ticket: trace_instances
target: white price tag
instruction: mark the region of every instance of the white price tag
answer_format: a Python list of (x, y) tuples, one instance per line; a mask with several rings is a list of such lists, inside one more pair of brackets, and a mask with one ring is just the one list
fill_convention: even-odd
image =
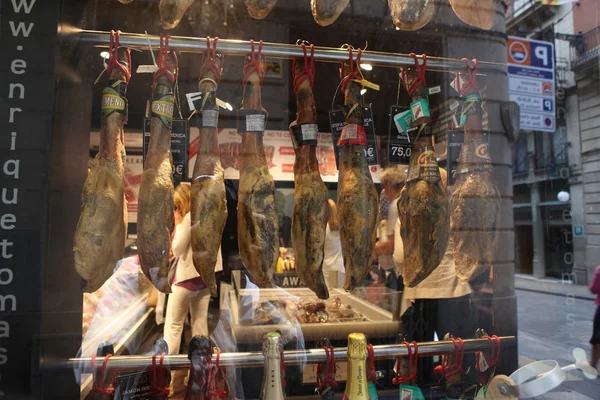
[(217, 98), (216, 101), (217, 105), (221, 108), (223, 109), (227, 109), (227, 107), (226, 103), (221, 100)]
[(136, 71), (136, 72), (141, 74), (144, 73), (155, 73), (158, 69), (159, 68), (155, 65), (139, 65)]
[(341, 140), (352, 140), (357, 139), (358, 135), (358, 126), (355, 124), (351, 124), (344, 126), (344, 127), (342, 131)]
[(455, 101), (450, 104), (450, 110), (453, 111), (459, 107), (460, 103), (457, 101)]
[(460, 87), (461, 87), (467, 82), (462, 78), (463, 77), (459, 75), (458, 80), (456, 79), (451, 83), (451, 87), (456, 91), (459, 92), (457, 85), (459, 81), (460, 83)]
[(190, 111), (194, 111), (196, 109), (194, 103), (196, 101), (202, 98), (202, 92), (194, 92), (192, 93), (187, 93), (186, 96), (187, 101)]
[(436, 94), (441, 92), (441, 87), (439, 86), (434, 86), (436, 87), (431, 87), (428, 92), (430, 96), (431, 95)]
[[(305, 384), (312, 383), (316, 383), (316, 374), (317, 364), (309, 364), (304, 367), (303, 372), (303, 383)], [(343, 382), (347, 380), (347, 362), (336, 362), (336, 374), (335, 378), (336, 382)]]
[(307, 124), (305, 125), (301, 125), (302, 137), (303, 141), (312, 140), (316, 140), (317, 138), (318, 126), (315, 124)]
[(203, 110), (202, 113), (202, 126), (204, 127), (208, 127), (217, 128), (218, 126), (218, 122), (219, 112), (216, 110)]
[(265, 129), (265, 115), (261, 114), (253, 114), (251, 115), (246, 115), (246, 130), (249, 132), (255, 132), (264, 131)]

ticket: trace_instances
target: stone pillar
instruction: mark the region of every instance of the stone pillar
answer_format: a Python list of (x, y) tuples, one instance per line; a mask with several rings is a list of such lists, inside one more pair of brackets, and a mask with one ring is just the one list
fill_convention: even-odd
[(545, 245), (543, 221), (539, 204), (540, 202), (540, 190), (538, 182), (530, 185), (531, 195), (532, 230), (533, 238), (533, 276), (537, 278), (543, 278), (545, 275)]

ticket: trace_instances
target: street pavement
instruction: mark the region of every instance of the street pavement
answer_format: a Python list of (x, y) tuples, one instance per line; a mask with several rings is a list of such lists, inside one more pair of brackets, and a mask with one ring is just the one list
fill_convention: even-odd
[[(518, 306), (518, 327), (519, 361), (520, 366), (539, 360), (556, 360), (562, 366), (574, 363), (571, 353), (575, 347), (582, 347), (589, 356), (590, 350), (589, 340), (592, 333), (593, 316), (596, 308), (592, 296), (587, 295), (585, 287), (564, 284), (560, 282), (539, 281), (539, 285), (532, 281), (517, 278), (516, 291)], [(562, 385), (551, 392), (536, 399), (561, 400), (600, 400), (600, 379), (590, 380), (585, 379), (580, 371), (571, 371)]]

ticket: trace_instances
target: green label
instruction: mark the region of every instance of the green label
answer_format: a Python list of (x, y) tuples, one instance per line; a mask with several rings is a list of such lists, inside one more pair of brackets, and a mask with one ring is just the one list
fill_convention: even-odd
[(374, 383), (370, 382), (368, 385), (368, 390), (370, 398), (370, 400), (378, 400), (378, 398), (376, 386)]
[(413, 116), (413, 120), (416, 121), (420, 118), (427, 117), (431, 117), (427, 99), (421, 98), (412, 102), (410, 105), (411, 111)]
[(127, 115), (127, 100), (116, 90), (111, 87), (105, 87), (103, 90), (102, 105), (101, 118), (104, 119), (114, 112), (117, 112), (123, 115)]
[(403, 384), (401, 384), (399, 388), (399, 400), (426, 400), (420, 388), (419, 387)]
[(412, 124), (413, 120), (412, 110), (408, 110), (401, 113), (397, 114), (393, 117), (395, 123), (398, 130), (408, 136), (408, 131)]
[(151, 108), (151, 116), (159, 118), (164, 124), (168, 129), (172, 129), (172, 122), (174, 107), (174, 98), (173, 94), (168, 94), (152, 101)]

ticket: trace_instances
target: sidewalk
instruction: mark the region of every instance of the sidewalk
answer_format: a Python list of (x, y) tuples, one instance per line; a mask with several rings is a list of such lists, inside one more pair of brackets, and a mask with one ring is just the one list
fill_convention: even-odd
[(562, 296), (571, 296), (577, 299), (595, 301), (596, 296), (590, 293), (588, 287), (584, 285), (576, 285), (556, 279), (546, 278), (538, 279), (529, 275), (515, 274), (515, 289), (519, 290)]

